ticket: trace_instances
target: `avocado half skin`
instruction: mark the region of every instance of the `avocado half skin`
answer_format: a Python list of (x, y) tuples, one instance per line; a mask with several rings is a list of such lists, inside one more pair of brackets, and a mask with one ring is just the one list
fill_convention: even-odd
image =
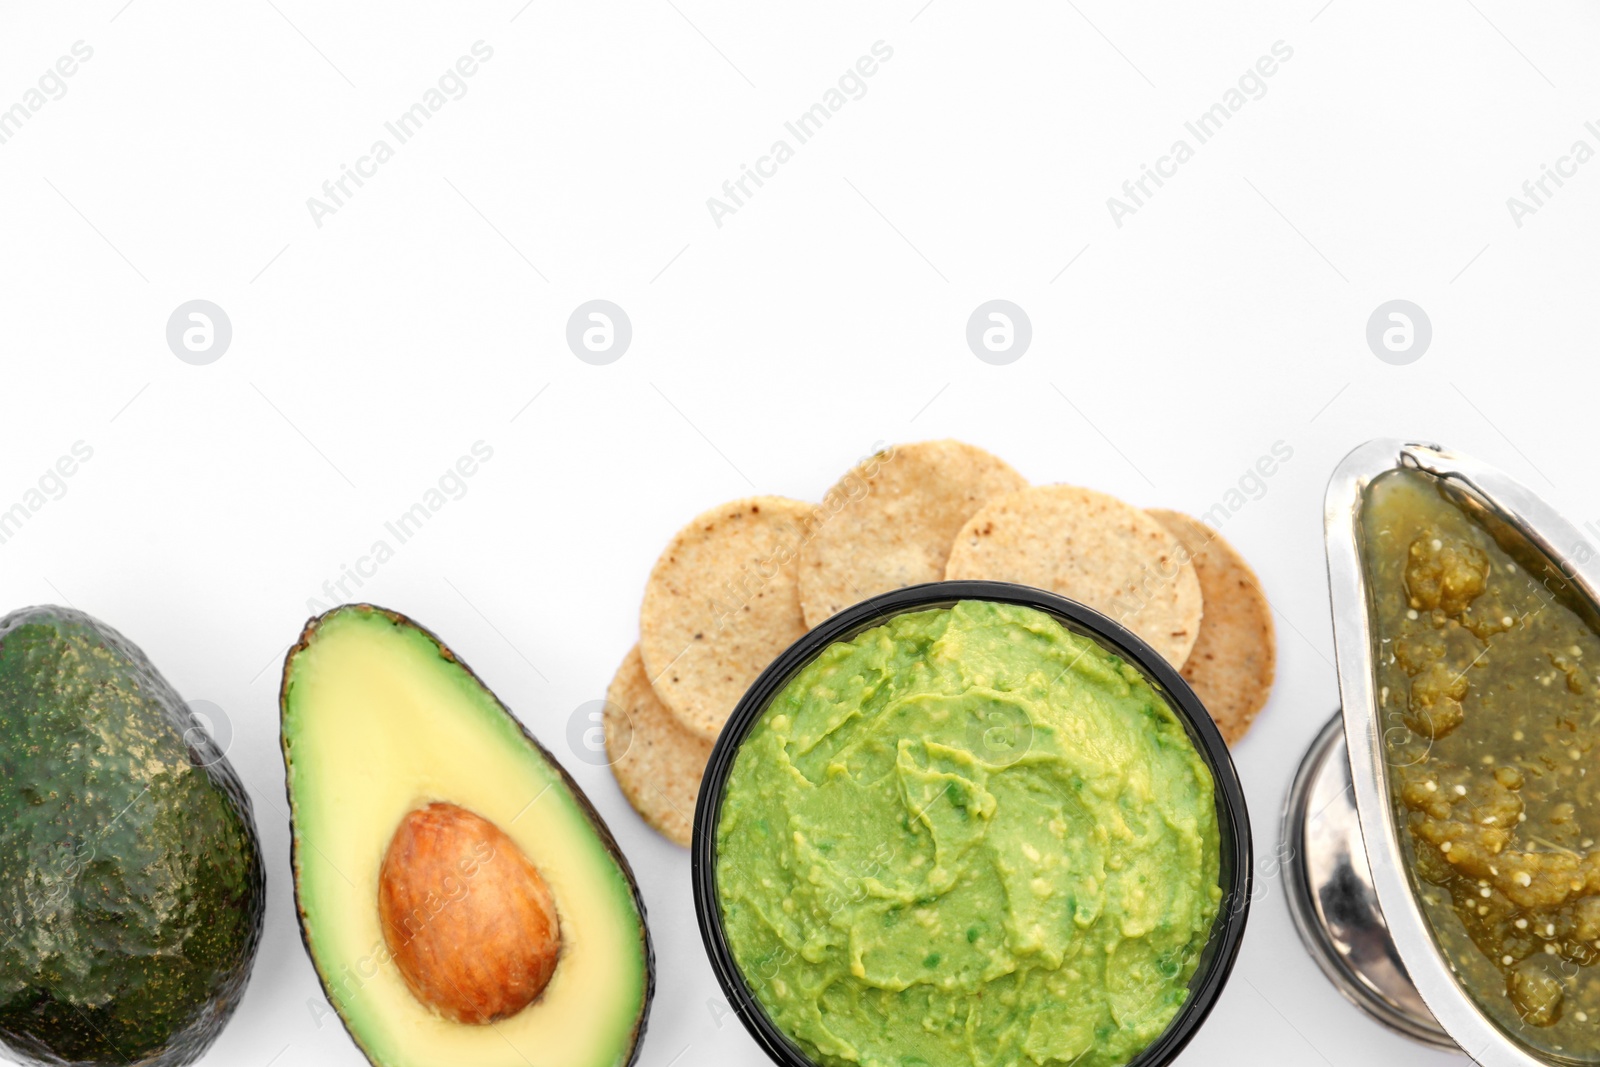
[[(236, 772), (175, 691), (132, 641), (87, 614), (67, 608), (40, 605), (0, 617), (0, 864), (0, 925), (22, 943), (0, 942), (0, 1041), (25, 1063), (69, 1067), (181, 1067), (202, 1057), (242, 1000), (262, 934), (266, 890), (265, 871), (250, 801)], [(138, 747), (162, 769), (142, 776), (124, 753)]]
[(299, 837), (293, 826), (294, 799), (289, 784), (291, 758), (284, 728), (291, 671), (296, 656), (307, 649), (319, 625), (333, 614), (355, 610), (380, 615), (395, 625), (422, 633), (437, 649), (440, 656), (458, 667), (491, 698), (503, 714), (516, 726), (525, 740), (557, 772), (608, 854), (616, 861), (627, 882), (639, 915), (646, 982), (639, 1015), (632, 1030), (630, 1055), (622, 1067), (634, 1067), (642, 1050), (656, 983), (655, 958), (646, 909), (634, 872), (605, 822), (585, 793), (564, 767), (512, 713), (487, 684), (432, 631), (399, 612), (368, 603), (339, 605), (308, 620), (298, 641), (287, 651), (280, 683), (280, 739), (285, 765), (285, 792), (291, 815), (291, 858), (297, 920), (303, 947), (312, 963), (324, 996), (353, 1042), (371, 1064), (379, 1064), (340, 1011), (310, 940), (306, 913), (300, 895)]

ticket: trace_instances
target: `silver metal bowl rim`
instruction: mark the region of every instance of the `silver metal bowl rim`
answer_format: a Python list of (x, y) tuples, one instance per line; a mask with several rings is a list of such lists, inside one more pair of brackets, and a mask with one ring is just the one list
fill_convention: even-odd
[(1285, 898), (1293, 924), (1309, 954), (1340, 994), (1349, 1002), (1387, 1028), (1428, 1046), (1458, 1052), (1457, 1044), (1436, 1028), (1425, 1026), (1371, 991), (1348, 967), (1329, 942), (1328, 933), (1312, 899), (1304, 846), (1309, 798), (1323, 768), (1338, 757), (1332, 740), (1342, 729), (1342, 711), (1335, 711), (1317, 734), (1299, 765), (1284, 803), (1281, 822), (1281, 837), (1294, 848), (1288, 863)]
[[(1583, 593), (1600, 603), (1600, 560), (1579, 530), (1523, 485), (1492, 466), (1432, 444), (1378, 438), (1355, 449), (1335, 468), (1326, 493), (1324, 520), (1339, 685), (1357, 809), (1379, 903), (1400, 956), (1423, 1001), (1460, 1048), (1483, 1067), (1544, 1067), (1560, 1061), (1539, 1058), (1512, 1039), (1464, 992), (1439, 949), (1407, 879), (1399, 834), (1391, 814), (1382, 724), (1377, 712), (1365, 578), (1360, 557), (1360, 512), (1363, 490), (1376, 476), (1396, 468), (1418, 469), (1450, 481), (1518, 530), (1545, 553)], [(1580, 549), (1584, 562), (1571, 558)]]

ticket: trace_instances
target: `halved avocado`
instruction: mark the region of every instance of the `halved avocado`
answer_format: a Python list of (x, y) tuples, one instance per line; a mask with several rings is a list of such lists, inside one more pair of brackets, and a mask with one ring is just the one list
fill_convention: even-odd
[[(636, 1060), (654, 987), (653, 952), (634, 875), (605, 824), (576, 783), (466, 665), (428, 631), (396, 613), (368, 605), (345, 605), (310, 621), (286, 659), (280, 700), (298, 909), (303, 939), (331, 1004), (363, 1053), (379, 1067), (625, 1067)], [(531, 921), (537, 919), (527, 937), (473, 938), (469, 931)], [(554, 969), (542, 952), (516, 953), (518, 944), (553, 937)], [(503, 985), (484, 997), (485, 980)]]

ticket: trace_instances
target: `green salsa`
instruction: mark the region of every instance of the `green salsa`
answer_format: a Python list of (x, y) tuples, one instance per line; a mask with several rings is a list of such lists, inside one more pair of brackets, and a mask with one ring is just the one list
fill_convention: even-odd
[(1600, 641), (1584, 603), (1554, 565), (1490, 519), (1475, 519), (1427, 473), (1394, 470), (1371, 483), (1362, 508), (1363, 548), (1371, 602), (1379, 710), (1383, 720), (1392, 804), (1408, 859), (1410, 878), (1438, 944), (1465, 991), (1507, 1032), (1537, 1052), (1579, 1062), (1600, 1062), (1600, 850), (1600, 777), (1596, 747), (1600, 740)]
[(1160, 1034), (1178, 1012), (1220, 909), (1219, 836), (1212, 775), (1171, 708), (1134, 667), (1041, 612), (1015, 605), (966, 600), (954, 606), (905, 614), (827, 649), (792, 679), (741, 744), (722, 799), (715, 875), (729, 949), (767, 1016), (811, 1058), (828, 1067), (1108, 1066), (1126, 1063)]

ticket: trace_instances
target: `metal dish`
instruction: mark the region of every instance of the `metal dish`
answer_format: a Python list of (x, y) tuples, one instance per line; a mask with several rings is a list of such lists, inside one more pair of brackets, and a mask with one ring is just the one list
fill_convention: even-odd
[(1294, 924), (1313, 959), (1345, 998), (1389, 1029), (1428, 1045), (1452, 1050), (1457, 1048), (1426, 1007), (1398, 957), (1377, 900), (1362, 841), (1340, 713), (1336, 712), (1321, 730), (1301, 763), (1285, 804), (1281, 839), (1285, 848), (1286, 899)]
[[(1361, 557), (1360, 514), (1365, 487), (1377, 476), (1400, 467), (1434, 474), (1447, 494), (1494, 534), (1515, 542), (1528, 567), (1588, 615), (1600, 601), (1600, 559), (1579, 531), (1523, 485), (1493, 467), (1436, 445), (1385, 439), (1372, 441), (1352, 451), (1335, 469), (1327, 490), (1324, 518), (1336, 654), (1352, 792), (1381, 923), (1360, 931), (1361, 938), (1387, 938), (1386, 951), (1409, 977), (1424, 1006), (1451, 1040), (1483, 1067), (1537, 1067), (1561, 1061), (1537, 1057), (1489, 1018), (1459, 985), (1439, 949), (1408, 881), (1399, 832), (1391, 815), (1383, 733), (1393, 726), (1380, 720), (1374, 685), (1368, 591)], [(1340, 938), (1322, 918), (1308, 942)], [(1286, 828), (1290, 835), (1307, 833), (1305, 825)]]

